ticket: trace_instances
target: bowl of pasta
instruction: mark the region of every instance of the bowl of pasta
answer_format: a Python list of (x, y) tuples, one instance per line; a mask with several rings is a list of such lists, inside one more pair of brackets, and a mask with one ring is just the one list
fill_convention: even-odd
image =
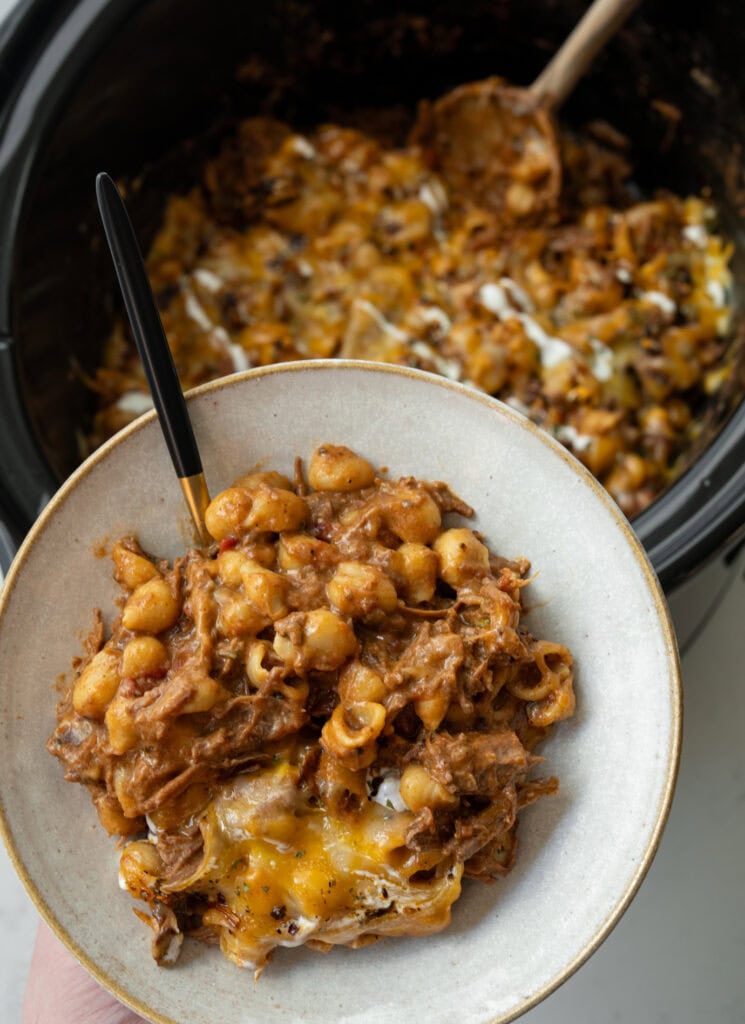
[(513, 409), (459, 384), (415, 370), (350, 361), (318, 361), (266, 367), (205, 385), (187, 396), (213, 496), (206, 515), (212, 544), (195, 547), (154, 415), (145, 414), (90, 457), (53, 498), (19, 552), (0, 600), (0, 716), (4, 747), (0, 824), (16, 868), (43, 916), (87, 970), (149, 1021), (203, 1021), (256, 1022), (348, 1020), (373, 1024), (400, 1019), (481, 1024), (511, 1020), (555, 989), (592, 953), (626, 910), (654, 855), (672, 798), (680, 744), (680, 683), (675, 640), (658, 582), (627, 522), (601, 487), (572, 456)]

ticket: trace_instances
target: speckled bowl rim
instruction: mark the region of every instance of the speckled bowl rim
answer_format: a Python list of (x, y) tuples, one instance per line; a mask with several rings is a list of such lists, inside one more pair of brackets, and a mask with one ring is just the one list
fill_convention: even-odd
[[(212, 381), (186, 392), (187, 400), (235, 386), (244, 381), (275, 374), (308, 373), (332, 369), (349, 369), (391, 374), (423, 381), (432, 387), (457, 392), (505, 417), (532, 434), (566, 464), (594, 493), (610, 513), (627, 542), (643, 574), (653, 600), (658, 624), (662, 631), (668, 663), (669, 697), (672, 710), (670, 743), (666, 756), (665, 781), (651, 834), (636, 871), (604, 924), (560, 974), (514, 1009), (491, 1019), (487, 1024), (508, 1024), (537, 1005), (569, 979), (600, 946), (618, 923), (636, 894), (656, 854), (671, 806), (680, 759), (683, 713), (683, 695), (679, 656), (674, 628), (662, 589), (646, 554), (628, 521), (608, 493), (584, 466), (559, 443), (539, 427), (504, 403), (456, 382), (419, 370), (390, 364), (344, 359), (298, 361), (251, 369)], [(40, 915), (62, 943), (97, 981), (127, 1007), (156, 1024), (184, 1024), (153, 1009), (124, 988), (94, 960), (83, 952), (48, 907), (42, 894), (29, 877), (11, 831), (0, 793), (0, 832), (14, 867)], [(56, 492), (29, 531), (10, 568), (0, 594), (0, 621), (30, 551), (57, 510), (80, 483), (117, 447), (157, 417), (152, 409), (121, 430), (90, 455)]]

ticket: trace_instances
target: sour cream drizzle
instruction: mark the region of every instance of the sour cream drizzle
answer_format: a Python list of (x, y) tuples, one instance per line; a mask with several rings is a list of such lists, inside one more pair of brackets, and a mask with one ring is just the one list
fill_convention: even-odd
[(125, 393), (120, 396), (116, 403), (116, 407), (121, 411), (135, 416), (139, 416), (153, 408), (153, 403), (150, 395), (143, 392), (130, 391)]
[(370, 316), (383, 332), (396, 339), (402, 341), (409, 341), (409, 336), (385, 318), (381, 312), (369, 301), (362, 299), (356, 299), (354, 304), (365, 311)]
[(593, 352), (593, 358), (591, 362), (591, 369), (596, 379), (602, 382), (609, 380), (613, 375), (614, 370), (613, 359), (613, 350), (598, 339), (594, 338), (590, 338), (590, 342)]
[(383, 806), (398, 812), (403, 812), (409, 809), (403, 800), (400, 790), (400, 776), (394, 772), (385, 776), (380, 783), (376, 792), (372, 797), (372, 800)]
[(305, 136), (301, 135), (292, 136), (291, 145), (294, 152), (306, 159), (313, 159), (316, 155), (316, 150)]
[(195, 281), (211, 292), (215, 293), (223, 289), (224, 283), (220, 277), (209, 269), (203, 268), (198, 268), (193, 271), (193, 277)]
[(211, 330), (214, 326), (201, 305), (191, 291), (186, 290), (184, 300), (184, 308), (186, 315), (205, 331)]
[(579, 452), (587, 450), (592, 443), (593, 439), (591, 436), (580, 434), (572, 425), (566, 424), (555, 427), (555, 437), (562, 442), (571, 445), (574, 451)]
[(538, 346), (542, 365), (548, 369), (555, 367), (575, 354), (573, 349), (564, 341), (548, 334), (537, 321), (515, 306), (531, 308), (530, 300), (521, 288), (509, 278), (503, 278), (497, 283), (488, 283), (481, 286), (478, 293), (478, 299), (484, 307), (495, 314), (499, 320), (517, 319), (522, 324), (526, 334)]
[(411, 341), (411, 351), (420, 358), (431, 362), (440, 374), (452, 380), (461, 381), (462, 372), (460, 364), (454, 360), (449, 360), (441, 356), (432, 346), (425, 342), (420, 340)]
[(667, 295), (661, 291), (653, 290), (648, 291), (643, 291), (639, 292), (637, 297), (641, 300), (655, 305), (667, 315), (672, 316), (675, 314), (677, 308), (675, 302)]
[(243, 348), (232, 341), (228, 333), (223, 327), (213, 324), (202, 306), (190, 290), (185, 290), (184, 307), (186, 314), (203, 330), (210, 333), (223, 347), (233, 364), (233, 372), (239, 372), (250, 368), (250, 364)]
[(697, 223), (686, 225), (682, 231), (682, 236), (699, 248), (706, 248), (708, 240), (708, 235), (703, 225)]
[(437, 217), (447, 210), (448, 204), (447, 195), (444, 188), (440, 182), (435, 179), (432, 179), (423, 183), (419, 190), (419, 198)]

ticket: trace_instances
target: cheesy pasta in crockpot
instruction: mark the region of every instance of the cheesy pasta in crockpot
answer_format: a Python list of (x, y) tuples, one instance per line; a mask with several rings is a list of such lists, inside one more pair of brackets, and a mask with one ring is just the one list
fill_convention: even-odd
[[(476, 203), (469, 191), (450, 188), (431, 165), (427, 147), (413, 143), (397, 150), (361, 131), (328, 124), (302, 135), (275, 120), (255, 119), (242, 123), (188, 195), (170, 197), (148, 256), (148, 269), (182, 384), (186, 388), (246, 368), (304, 358), (346, 357), (409, 365), (468, 383), (511, 404), (567, 446), (603, 484), (629, 517), (638, 514), (679, 474), (705, 424), (707, 412), (732, 370), (730, 245), (717, 228), (716, 210), (705, 198), (664, 193), (642, 200), (631, 183), (625, 140), (601, 124), (583, 138), (561, 134), (558, 173), (562, 184), (556, 205), (536, 212), (533, 201), (554, 165), (526, 139), (524, 159), (511, 168), (519, 203), (501, 215)], [(101, 400), (89, 445), (96, 445), (151, 406), (143, 371), (128, 330), (119, 322), (109, 340), (103, 362), (90, 382)]]

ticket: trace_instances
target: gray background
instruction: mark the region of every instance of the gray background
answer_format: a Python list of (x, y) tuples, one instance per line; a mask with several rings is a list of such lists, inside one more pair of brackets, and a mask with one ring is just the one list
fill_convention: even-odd
[[(610, 938), (582, 969), (559, 990), (521, 1020), (528, 1024), (741, 1024), (745, 1019), (745, 728), (745, 558), (727, 578), (717, 566), (708, 571), (708, 587), (719, 574), (726, 591), (717, 612), (682, 659), (686, 702), (682, 765), (671, 815), (658, 855), (635, 901)], [(21, 1005), (37, 921), (36, 912), (15, 875), (4, 848), (0, 846), (0, 1022), (20, 1022)], [(704, 580), (672, 603), (676, 624), (685, 627), (704, 592)], [(11, 8), (15, 0), (0, 0), (0, 21)]]

